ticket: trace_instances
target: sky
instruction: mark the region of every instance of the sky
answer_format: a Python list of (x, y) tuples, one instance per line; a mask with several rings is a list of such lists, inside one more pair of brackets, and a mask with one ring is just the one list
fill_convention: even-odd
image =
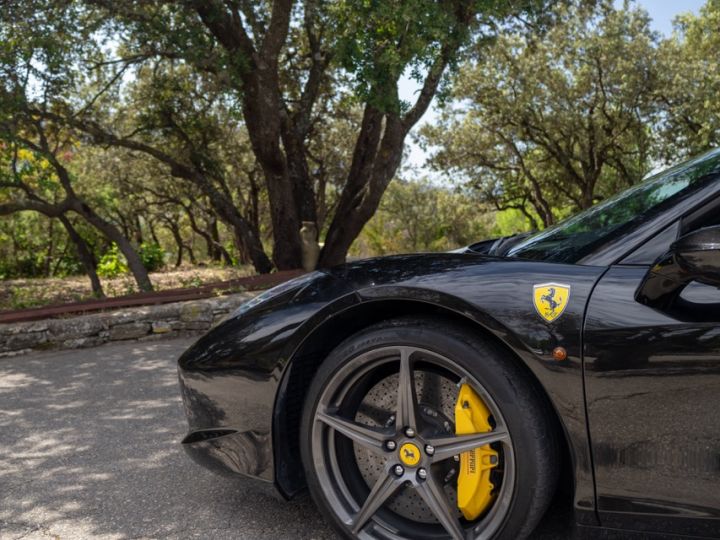
[[(705, 3), (704, 0), (639, 0), (638, 4), (644, 8), (649, 13), (653, 20), (653, 28), (657, 31), (668, 36), (672, 31), (672, 21), (676, 15), (687, 12), (698, 13), (701, 6)], [(622, 5), (622, 0), (616, 0), (616, 5)]]
[[(697, 13), (706, 0), (637, 0), (638, 5), (644, 8), (651, 16), (653, 29), (666, 36), (672, 33), (672, 21), (679, 14), (689, 12)], [(412, 134), (407, 141), (408, 156), (405, 165), (417, 171), (417, 175), (433, 177), (435, 176), (424, 164), (426, 160), (426, 154), (420, 147), (411, 140)], [(400, 98), (412, 102), (419, 87), (416, 82), (408, 78), (402, 78), (399, 84)], [(432, 122), (437, 116), (437, 110), (432, 106), (420, 121), (413, 131), (417, 131), (418, 127), (426, 122)], [(619, 7), (623, 5), (623, 0), (615, 0), (615, 4)]]

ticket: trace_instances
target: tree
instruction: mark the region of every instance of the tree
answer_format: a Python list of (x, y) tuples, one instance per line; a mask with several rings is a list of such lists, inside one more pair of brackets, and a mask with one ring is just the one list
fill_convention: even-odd
[[(209, 115), (212, 105), (206, 109), (201, 101), (199, 112), (189, 105), (193, 96), (180, 94), (181, 100), (172, 99), (174, 109), (160, 106), (159, 110), (154, 110), (158, 103), (148, 102), (149, 110), (139, 110), (139, 122), (132, 126), (131, 135), (118, 134), (117, 129), (94, 120), (67, 113), (61, 114), (33, 109), (34, 113), (52, 121), (62, 123), (79, 132), (88, 135), (92, 143), (103, 146), (121, 148), (150, 156), (166, 167), (170, 175), (201, 190), (208, 199), (214, 211), (234, 232), (236, 247), (239, 252), (248, 256), (259, 273), (269, 272), (272, 267), (264, 251), (259, 232), (238, 207), (229, 188), (228, 180), (230, 164), (218, 155), (231, 150), (232, 135), (220, 127), (223, 121), (222, 115)], [(189, 111), (196, 114), (185, 115)]]
[(350, 253), (357, 256), (383, 255), (393, 253), (448, 250), (468, 245), (491, 235), (493, 214), (477, 203), (466, 193), (457, 192), (446, 186), (436, 185), (425, 179), (410, 181), (399, 179), (391, 184), (381, 202), (378, 211), (368, 223), (352, 247)]
[[(227, 249), (234, 239), (233, 231), (219, 220), (203, 192), (191, 183), (177, 182), (160, 162), (144, 154), (120, 148), (105, 149), (87, 145), (79, 149), (73, 158), (73, 168), (79, 188), (91, 192), (90, 202), (118, 226), (126, 237), (133, 238), (137, 246), (161, 245), (178, 267), (187, 256), (192, 264), (209, 261), (230, 265), (251, 263), (247, 253), (236, 252), (237, 262)], [(257, 230), (264, 230), (267, 224), (261, 218), (263, 201), (253, 200), (250, 188), (250, 200), (238, 200), (237, 206)], [(230, 194), (244, 190), (243, 183), (247, 180), (243, 175), (229, 175), (227, 189)], [(198, 248), (198, 240), (205, 243), (206, 257)], [(233, 141), (228, 141), (226, 148), (233, 149)]]
[(720, 106), (717, 97), (720, 92), (720, 62), (716, 61), (720, 46), (720, 0), (708, 0), (697, 15), (689, 13), (678, 17), (675, 22), (675, 31), (671, 37), (663, 41), (659, 49), (660, 61), (660, 84), (657, 93), (663, 114), (659, 129), (663, 144), (659, 148), (659, 155), (667, 161), (694, 155), (720, 144)]
[[(75, 85), (92, 72), (97, 95), (86, 100), (69, 99), (73, 92), (57, 92), (59, 105), (42, 113), (90, 135), (95, 144), (119, 146), (147, 153), (164, 163), (176, 177), (195, 183), (205, 192), (219, 216), (233, 224), (260, 272), (269, 270), (259, 241), (216, 186), (218, 169), (205, 159), (204, 150), (223, 143), (216, 140), (198, 148), (196, 138), (185, 139), (182, 153), (166, 151), (166, 136), (174, 137), (174, 151), (187, 127), (156, 124), (154, 132), (137, 125), (122, 134), (105, 122), (124, 97), (109, 103), (96, 96), (124, 86), (124, 74), (146, 65), (160, 71), (190, 69), (194, 72), (185, 76), (198, 88), (211, 89), (227, 106), (240, 112), (253, 154), (262, 172), (270, 209), (275, 267), (297, 268), (301, 261), (300, 229), (302, 221), (328, 221), (321, 265), (341, 263), (349, 246), (376, 209), (401, 160), (405, 138), (424, 113), (440, 87), (444, 74), (472, 39), (485, 41), (505, 29), (515, 16), (532, 16), (541, 11), (545, 0), (518, 1), (416, 0), (409, 2), (342, 2), (276, 0), (265, 2), (187, 0), (181, 3), (156, 0), (117, 2), (91, 0), (60, 14), (63, 40), (73, 44), (50, 42), (52, 50), (67, 52), (64, 66), (73, 76), (55, 83)], [(328, 146), (315, 142), (322, 137), (328, 115), (348, 116), (346, 110), (361, 109), (358, 135), (344, 143), (350, 157), (334, 184), (340, 186), (334, 216), (323, 216), (326, 181), (321, 176), (326, 156), (315, 153)], [(39, 1), (4, 10), (2, 17), (11, 22), (29, 14), (39, 20), (39, 13), (57, 9), (56, 3)], [(398, 81), (404, 72), (411, 72), (422, 86), (414, 103), (402, 103), (398, 96)], [(45, 51), (53, 19), (47, 16), (39, 24), (46, 29), (46, 41), (38, 40), (38, 46)], [(114, 38), (120, 40), (116, 58), (104, 57)], [(176, 87), (170, 96), (188, 95), (187, 88)], [(152, 145), (147, 136), (157, 137)]]
[[(103, 296), (103, 290), (95, 270), (95, 259), (92, 243), (95, 239), (92, 231), (79, 219), (63, 215), (56, 219), (34, 211), (17, 211), (0, 219), (0, 279), (31, 277), (52, 277), (78, 273), (84, 271), (90, 278), (95, 296)], [(0, 189), (0, 209), (4, 208), (4, 204), (9, 200), (5, 189)], [(6, 155), (1, 155), (0, 162), (7, 169)]]
[(588, 208), (598, 200), (640, 180), (650, 167), (651, 128), (656, 112), (654, 94), (657, 88), (657, 36), (650, 30), (647, 12), (627, 4), (616, 10), (613, 0), (604, 0), (593, 5), (578, 2), (554, 7), (557, 23), (545, 33), (528, 35), (513, 33), (500, 36), (497, 43), (460, 68), (453, 96), (461, 106), (447, 107), (440, 124), (423, 128), (423, 143), (436, 149), (431, 162), (437, 169), (460, 177), (475, 187), (480, 196), (500, 210), (517, 209), (535, 226), (547, 226), (554, 222), (559, 211), (568, 206), (578, 210)]
[[(119, 247), (125, 257), (140, 290), (152, 290), (151, 281), (139, 255), (131, 243), (114, 224), (97, 213), (77, 191), (73, 184), (72, 176), (61, 157), (63, 153), (71, 153), (68, 143), (61, 131), (50, 128), (43, 122), (30, 116), (26, 117), (16, 117), (0, 121), (0, 138), (11, 142), (5, 147), (10, 154), (4, 174), (0, 174), (0, 186), (6, 199), (0, 206), (0, 216), (22, 211), (35, 211), (51, 218), (59, 219), (76, 247), (78, 256), (90, 278), (95, 294), (102, 295), (102, 289), (95, 270), (95, 261), (87, 245), (72, 225), (67, 215), (72, 212), (81, 217)], [(49, 192), (52, 198), (43, 197), (43, 191)]]
[[(70, 81), (77, 75), (64, 64), (75, 55), (78, 40), (65, 40), (60, 36), (46, 36), (48, 27), (65, 32), (73, 32), (73, 25), (82, 14), (76, 7), (63, 4), (53, 5), (47, 14), (42, 15), (35, 12), (36, 4), (25, 4), (6, 11), (11, 15), (23, 15), (18, 19), (11, 19), (0, 27), (0, 140), (11, 155), (8, 167), (2, 171), (4, 195), (10, 198), (0, 209), (2, 215), (27, 210), (35, 211), (59, 219), (77, 245), (96, 292), (100, 294), (99, 282), (90, 267), (91, 262), (84, 252), (79, 236), (72, 231), (71, 222), (64, 217), (69, 213), (75, 213), (117, 245), (126, 257), (130, 268), (141, 290), (152, 290), (152, 284), (139, 256), (129, 240), (109, 221), (96, 212), (75, 188), (72, 175), (61, 158), (62, 153), (72, 152), (73, 138), (64, 125), (51, 121), (50, 109), (71, 85)], [(30, 182), (19, 167), (18, 156), (21, 148), (32, 154)], [(37, 188), (46, 188), (52, 183), (52, 193), (63, 195), (55, 200), (46, 200)], [(93, 24), (83, 28), (85, 38), (97, 28)], [(54, 18), (50, 24), (45, 17), (51, 14)]]

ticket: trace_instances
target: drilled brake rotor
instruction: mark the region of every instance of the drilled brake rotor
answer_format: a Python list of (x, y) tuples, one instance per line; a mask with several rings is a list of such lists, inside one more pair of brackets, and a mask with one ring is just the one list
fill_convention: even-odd
[[(434, 434), (454, 433), (454, 409), (458, 393), (458, 388), (455, 382), (436, 373), (417, 370), (415, 374), (415, 385), (422, 423)], [(395, 419), (392, 412), (396, 410), (397, 400), (398, 374), (393, 374), (381, 380), (371, 388), (362, 401), (355, 416), (355, 421), (369, 426), (382, 427), (393, 425)], [(386, 507), (402, 517), (421, 523), (437, 523), (437, 520), (416, 490), (402, 488), (387, 502)], [(368, 486), (373, 486), (383, 472), (387, 460), (396, 458), (393, 454), (386, 457), (355, 444), (353, 444), (357, 464), (361, 474)], [(444, 480), (445, 490), (449, 503), (457, 510), (457, 491), (456, 487), (457, 465), (451, 459), (441, 472)], [(462, 515), (458, 509), (457, 514)]]

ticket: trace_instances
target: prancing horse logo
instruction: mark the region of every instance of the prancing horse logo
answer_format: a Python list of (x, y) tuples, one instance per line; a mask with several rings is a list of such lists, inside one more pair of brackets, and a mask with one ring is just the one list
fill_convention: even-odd
[(399, 454), (400, 460), (404, 465), (412, 467), (416, 466), (421, 460), (420, 450), (414, 443), (407, 442), (402, 444), (399, 450)]
[(545, 283), (543, 284), (534, 285), (533, 290), (533, 300), (534, 306), (537, 312), (542, 318), (548, 322), (552, 322), (561, 316), (565, 310), (569, 300), (571, 286), (557, 283)]

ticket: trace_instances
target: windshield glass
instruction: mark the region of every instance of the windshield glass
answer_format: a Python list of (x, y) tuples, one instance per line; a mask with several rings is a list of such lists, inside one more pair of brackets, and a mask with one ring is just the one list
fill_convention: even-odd
[(646, 221), (673, 204), (674, 200), (700, 187), (720, 173), (720, 148), (712, 151), (664, 171), (601, 203), (528, 238), (510, 249), (505, 256), (555, 262), (574, 263), (625, 231)]

